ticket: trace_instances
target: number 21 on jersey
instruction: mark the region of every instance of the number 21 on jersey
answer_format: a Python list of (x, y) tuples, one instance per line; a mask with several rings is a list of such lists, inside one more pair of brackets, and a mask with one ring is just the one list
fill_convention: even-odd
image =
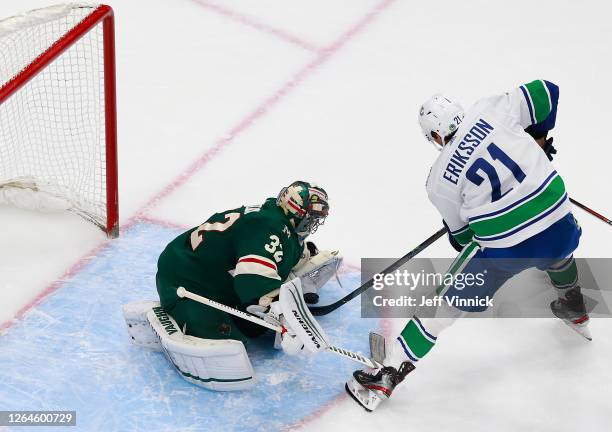
[[(486, 175), (491, 185), (491, 198), (492, 202), (497, 201), (512, 190), (514, 188), (510, 188), (502, 194), (500, 178), (494, 166), (484, 158), (477, 158), (466, 173), (466, 178), (477, 186), (481, 185), (484, 179), (477, 171), (481, 171)], [(494, 161), (498, 160), (502, 164), (511, 172), (518, 183), (520, 183), (525, 179), (526, 175), (517, 163), (500, 148), (494, 142), (488, 145), (486, 150)]]

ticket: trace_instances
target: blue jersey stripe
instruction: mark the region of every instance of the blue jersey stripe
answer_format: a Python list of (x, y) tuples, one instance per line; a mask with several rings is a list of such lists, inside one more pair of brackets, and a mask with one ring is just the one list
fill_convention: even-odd
[(476, 216), (469, 218), (469, 222), (474, 222), (478, 220), (498, 215), (507, 211), (521, 204), (527, 200), (531, 198), (537, 194), (546, 187), (549, 182), (557, 175), (557, 171), (553, 171), (538, 188), (531, 193), (502, 209), (486, 214)]
[(413, 318), (419, 327), (422, 332), (423, 333), (428, 337), (431, 339), (435, 340), (433, 341), (437, 340), (437, 338), (428, 332), (424, 327), (422, 323), (417, 316), (413, 316)]
[(518, 87), (520, 88), (522, 92), (527, 103), (530, 115), (531, 120), (531, 124), (535, 124), (536, 122), (534, 116), (533, 109), (529, 96), (525, 87), (523, 86)]
[(543, 213), (536, 218), (521, 226), (512, 231), (493, 237), (481, 237), (477, 236), (473, 237), (477, 240), (486, 241), (492, 241), (502, 239), (510, 236), (515, 234), (520, 231), (532, 225), (547, 216), (553, 212), (563, 204), (567, 199), (567, 194), (566, 192), (557, 204), (547, 211)]
[(413, 356), (409, 351), (407, 347), (404, 343), (401, 337), (401, 336), (396, 339), (400, 342), (400, 343), (406, 355), (414, 362), (418, 362), (418, 359)]

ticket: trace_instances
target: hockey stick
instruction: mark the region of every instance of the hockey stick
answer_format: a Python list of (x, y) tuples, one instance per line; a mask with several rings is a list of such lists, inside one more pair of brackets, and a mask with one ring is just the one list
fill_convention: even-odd
[(605, 217), (599, 213), (593, 210), (570, 197), (570, 202), (579, 207), (590, 214), (598, 218), (604, 222), (610, 225), (612, 225), (612, 220), (609, 219)]
[[(314, 316), (322, 316), (330, 313), (367, 290), (373, 285), (373, 279), (371, 279), (344, 297), (333, 303), (323, 306), (312, 306), (308, 308)], [(391, 272), (397, 269), (433, 243), (446, 233), (446, 229), (442, 228), (414, 249), (381, 272), (383, 274)], [(612, 225), (612, 221), (599, 213), (580, 203), (572, 198), (569, 198), (571, 202), (585, 211), (598, 218), (607, 224)]]
[[(367, 290), (373, 285), (374, 279), (372, 278), (344, 297), (333, 303), (323, 306), (313, 306), (309, 307), (310, 312), (315, 316), (320, 316), (328, 314), (351, 300)], [(381, 272), (380, 273), (385, 274), (389, 273), (399, 268), (407, 262), (432, 244), (441, 237), (445, 235), (447, 231), (446, 228), (442, 228), (411, 251), (393, 263)]]
[[(191, 292), (182, 287), (177, 288), (177, 296), (183, 298), (187, 298), (230, 314), (267, 328), (279, 333), (288, 331), (282, 326), (278, 326), (268, 322), (258, 317), (223, 304)], [(341, 348), (333, 346), (327, 346), (327, 350), (342, 357), (355, 361), (371, 368), (378, 368), (382, 366), (371, 359), (354, 352)]]

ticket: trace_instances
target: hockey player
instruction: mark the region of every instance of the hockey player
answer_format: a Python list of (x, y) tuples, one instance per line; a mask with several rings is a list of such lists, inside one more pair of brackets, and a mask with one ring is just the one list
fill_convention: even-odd
[[(262, 205), (246, 206), (214, 214), (205, 223), (180, 235), (169, 244), (159, 257), (156, 281), (160, 302), (137, 302), (124, 306), (124, 314), (132, 340), (136, 344), (164, 350), (168, 358), (184, 378), (193, 383), (212, 390), (239, 390), (251, 387), (254, 382), (254, 374), (245, 347), (249, 339), (265, 333), (265, 328), (195, 301), (177, 296), (177, 287), (183, 287), (192, 292), (231, 307), (276, 320), (278, 311), (272, 306), (281, 285), (286, 279), (301, 278), (305, 301), (317, 302), (317, 291), (336, 271), (341, 259), (337, 252), (318, 251), (313, 243), (304, 241), (324, 223), (329, 210), (328, 197), (324, 189), (304, 181), (296, 181), (281, 191), (277, 198), (269, 198)], [(289, 354), (296, 354), (304, 347), (289, 328), (275, 344)]]
[[(447, 272), (454, 275), (486, 273), (486, 283), (469, 287), (448, 285), (439, 287), (436, 293), (444, 298), (491, 297), (511, 277), (530, 267), (547, 271), (559, 297), (550, 306), (553, 314), (590, 340), (587, 324), (589, 319), (577, 279), (577, 270), (572, 254), (578, 245), (581, 230), (573, 216), (563, 180), (551, 163), (555, 150), (547, 133), (555, 126), (559, 89), (554, 83), (538, 79), (508, 93), (478, 100), (465, 114), (461, 106), (440, 95), (435, 95), (420, 107), (419, 122), (425, 137), (441, 152), (430, 171), (426, 186), (429, 198), (442, 216), (452, 245), (460, 253)], [(356, 371), (346, 386), (348, 393), (367, 410), (374, 410), (380, 402), (390, 397), (394, 389), (414, 367), (434, 346), (440, 332), (463, 314), (482, 312), (486, 307), (463, 307), (457, 310), (443, 300), (436, 312), (436, 318), (422, 319), (414, 316), (396, 338), (388, 343), (383, 368), (371, 371)]]

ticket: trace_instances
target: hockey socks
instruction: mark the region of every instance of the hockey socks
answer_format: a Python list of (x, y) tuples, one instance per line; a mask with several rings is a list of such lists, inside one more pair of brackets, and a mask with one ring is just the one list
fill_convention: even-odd
[[(401, 357), (402, 352), (406, 360), (413, 362), (417, 362), (427, 354), (433, 347), (437, 340), (437, 336), (432, 333), (430, 329), (429, 332), (418, 317), (414, 316), (407, 324), (396, 339), (396, 344), (399, 344), (400, 349), (396, 346), (393, 351), (396, 357), (399, 352)], [(395, 358), (393, 363), (397, 363), (397, 358)]]
[[(391, 345), (386, 359), (384, 364), (397, 368), (405, 361), (409, 361), (415, 363), (429, 353), (436, 343), (439, 334), (456, 320), (456, 317), (450, 318), (426, 318), (422, 320), (414, 315)], [(456, 315), (462, 314), (459, 310)]]
[(578, 275), (576, 263), (574, 258), (571, 256), (568, 258), (563, 260), (547, 269), (547, 273), (550, 278), (553, 285), (557, 290), (559, 296), (562, 296), (564, 291), (576, 287), (578, 280)]
[(555, 316), (559, 318), (573, 330), (588, 340), (592, 340), (591, 334), (588, 328), (589, 316), (587, 312), (584, 300), (578, 281), (578, 275), (576, 263), (573, 257), (570, 257), (550, 267), (547, 271), (552, 283), (556, 290), (559, 298), (550, 304), (551, 310)]

